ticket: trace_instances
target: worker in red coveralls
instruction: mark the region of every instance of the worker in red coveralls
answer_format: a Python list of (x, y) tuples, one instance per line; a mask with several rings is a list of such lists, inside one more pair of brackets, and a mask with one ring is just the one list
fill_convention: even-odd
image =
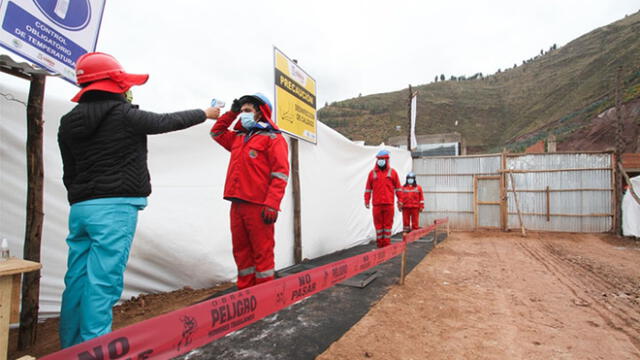
[(390, 245), (394, 215), (394, 192), (399, 199), (400, 197), (401, 185), (396, 171), (390, 167), (389, 160), (389, 152), (386, 150), (380, 150), (376, 156), (377, 160), (374, 169), (370, 171), (367, 179), (364, 199), (366, 208), (370, 208), (370, 201), (372, 198), (374, 224), (376, 231), (376, 240), (378, 248), (384, 247)]
[(402, 188), (401, 197), (399, 198), (398, 205), (399, 210), (403, 213), (403, 231), (407, 233), (411, 231), (419, 228), (419, 214), (424, 210), (424, 197), (422, 187), (417, 184), (415, 174), (411, 171), (406, 177), (406, 181)]
[[(247, 95), (233, 101), (231, 109), (219, 118), (211, 130), (211, 137), (231, 153), (224, 190), (224, 199), (231, 201), (230, 223), (232, 237), (233, 255), (238, 269), (237, 288), (242, 289), (274, 279), (274, 224), (277, 219), (281, 201), (284, 195), (289, 173), (288, 146), (276, 124), (271, 120), (272, 106), (267, 97), (258, 93), (253, 95)], [(233, 130), (227, 129), (236, 118), (238, 120)]]

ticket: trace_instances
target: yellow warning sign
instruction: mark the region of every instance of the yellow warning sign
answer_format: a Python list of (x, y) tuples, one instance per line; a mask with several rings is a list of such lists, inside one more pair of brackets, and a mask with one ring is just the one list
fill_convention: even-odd
[(275, 120), (279, 128), (285, 132), (300, 139), (316, 144), (317, 140), (316, 97), (316, 82), (303, 70), (293, 61), (284, 55), (281, 51), (274, 47), (275, 81)]

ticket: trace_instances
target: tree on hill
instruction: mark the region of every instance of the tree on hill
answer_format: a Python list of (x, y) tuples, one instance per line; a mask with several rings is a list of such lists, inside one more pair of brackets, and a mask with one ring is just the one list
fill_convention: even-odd
[(440, 80), (443, 81), (445, 80), (445, 75), (443, 74), (440, 75)]
[(434, 81), (437, 82), (439, 77), (438, 77), (436, 74), (435, 79)]

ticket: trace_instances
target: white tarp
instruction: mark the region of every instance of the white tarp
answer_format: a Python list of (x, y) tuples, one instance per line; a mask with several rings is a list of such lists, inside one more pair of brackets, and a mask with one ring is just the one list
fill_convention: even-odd
[[(629, 189), (627, 189), (623, 197), (622, 206), (622, 231), (624, 236), (631, 236), (640, 237), (640, 204), (638, 204), (631, 194)], [(636, 194), (640, 196), (640, 175), (630, 179)]]
[[(183, 131), (149, 137), (149, 164), (153, 188), (148, 207), (140, 213), (138, 227), (125, 276), (125, 288), (123, 299), (142, 293), (164, 292), (187, 286), (200, 288), (235, 279), (236, 270), (232, 256), (229, 226), (229, 203), (221, 198), (229, 154), (208, 136), (212, 121), (208, 122)], [(319, 122), (317, 146), (301, 141), (299, 147), (300, 163), (302, 236), (303, 258), (314, 258), (369, 241), (375, 237), (371, 211), (364, 207), (364, 189), (368, 172), (373, 168), (376, 152), (383, 148), (358, 145)], [(69, 101), (48, 96), (45, 101), (44, 158), (44, 226), (42, 238), (42, 265), (40, 315), (50, 315), (58, 312), (66, 267), (67, 246), (65, 242), (69, 208), (62, 180), (62, 166), (56, 138), (60, 117), (74, 105)], [(12, 255), (21, 257), (25, 230), (26, 178), (26, 106), (0, 95), (0, 236), (9, 239)], [(293, 265), (293, 223), (291, 190), (289, 186), (282, 204), (282, 211), (276, 224), (276, 269)], [(411, 169), (412, 162), (409, 152), (390, 147), (391, 163), (402, 180)], [(8, 87), (0, 82), (0, 93), (7, 94), (26, 102), (28, 87), (26, 80), (24, 88)], [(393, 233), (401, 231), (401, 215), (396, 211)], [(179, 103), (174, 110), (182, 110)]]

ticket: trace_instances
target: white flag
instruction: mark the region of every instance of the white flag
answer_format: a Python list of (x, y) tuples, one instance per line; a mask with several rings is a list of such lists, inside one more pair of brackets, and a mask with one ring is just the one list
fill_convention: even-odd
[(414, 149), (417, 147), (417, 141), (415, 131), (416, 118), (417, 102), (417, 95), (416, 95), (412, 97), (411, 102), (411, 118), (410, 139), (411, 142), (409, 150)]

